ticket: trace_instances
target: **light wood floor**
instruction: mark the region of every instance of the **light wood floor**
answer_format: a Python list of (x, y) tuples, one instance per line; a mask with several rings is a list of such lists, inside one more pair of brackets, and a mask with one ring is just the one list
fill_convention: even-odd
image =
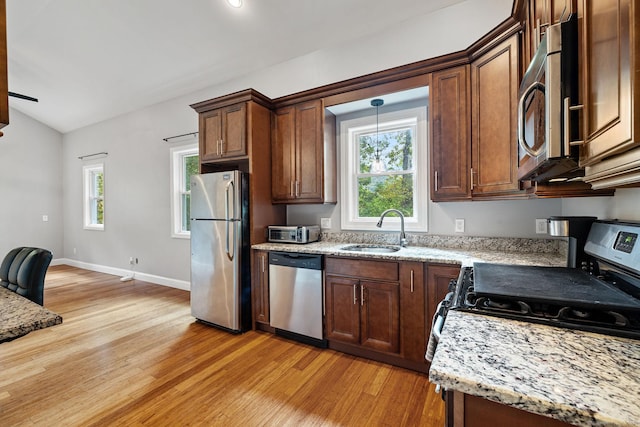
[(424, 375), (328, 350), (321, 350), (254, 330), (237, 336), (197, 323), (190, 315), (188, 292), (138, 281), (120, 282), (117, 277), (66, 266), (53, 266), (48, 271), (45, 290), (45, 306), (63, 316), (63, 324), (34, 332), (13, 341), (0, 344), (0, 426), (172, 425), (277, 426), (325, 425), (332, 426), (444, 426), (443, 403)]

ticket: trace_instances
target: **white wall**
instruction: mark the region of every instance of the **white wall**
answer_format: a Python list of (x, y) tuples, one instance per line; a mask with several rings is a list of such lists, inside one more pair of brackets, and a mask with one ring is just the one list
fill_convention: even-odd
[[(52, 251), (54, 258), (61, 258), (63, 254), (62, 161), (62, 134), (36, 121), (14, 109), (10, 109), (10, 125), (1, 130), (5, 133), (0, 140), (0, 199), (2, 203), (0, 210), (0, 258), (10, 250), (19, 246), (32, 246), (44, 248)], [(48, 215), (48, 221), (44, 222), (42, 216)]]

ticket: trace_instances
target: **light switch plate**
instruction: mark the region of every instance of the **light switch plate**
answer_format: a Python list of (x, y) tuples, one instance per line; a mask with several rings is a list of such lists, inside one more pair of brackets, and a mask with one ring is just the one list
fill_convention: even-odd
[(465, 220), (463, 219), (455, 219), (455, 232), (462, 233), (464, 232), (465, 228)]

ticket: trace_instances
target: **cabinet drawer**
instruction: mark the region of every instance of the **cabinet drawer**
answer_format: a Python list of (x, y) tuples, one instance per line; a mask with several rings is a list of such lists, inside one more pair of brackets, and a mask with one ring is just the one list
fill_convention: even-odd
[(398, 263), (391, 261), (369, 260), (357, 260), (327, 257), (325, 263), (325, 269), (328, 274), (333, 274), (345, 276), (356, 276), (360, 278), (369, 278), (378, 280), (399, 281), (399, 272)]

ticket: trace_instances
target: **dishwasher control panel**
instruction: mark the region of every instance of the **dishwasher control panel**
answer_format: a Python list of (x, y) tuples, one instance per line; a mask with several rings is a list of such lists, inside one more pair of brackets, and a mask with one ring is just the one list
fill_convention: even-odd
[(317, 270), (322, 270), (322, 255), (297, 253), (279, 252), (269, 252), (269, 264), (298, 268)]

